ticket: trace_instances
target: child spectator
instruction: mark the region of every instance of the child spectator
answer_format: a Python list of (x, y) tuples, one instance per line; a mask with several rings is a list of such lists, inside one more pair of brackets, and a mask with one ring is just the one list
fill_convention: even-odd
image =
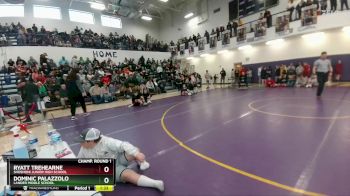
[(99, 104), (103, 102), (103, 100), (101, 94), (101, 88), (99, 87), (99, 83), (97, 82), (96, 81), (95, 85), (90, 88), (89, 92), (91, 96), (92, 100), (93, 103), (95, 104)]
[(181, 96), (187, 96), (188, 95), (188, 91), (187, 86), (184, 82), (182, 85), (181, 92)]
[(145, 105), (146, 105), (151, 103), (150, 97), (151, 99), (151, 97), (150, 93), (148, 89), (144, 83), (141, 83), (140, 88), (140, 92), (144, 99), (145, 103)]
[(287, 86), (290, 87), (294, 87), (296, 80), (296, 73), (294, 65), (290, 65), (290, 66), (287, 72)]
[(242, 66), (240, 69), (239, 81), (238, 85), (239, 89), (242, 85), (242, 84), (246, 84), (245, 85), (248, 89), (248, 85), (247, 72), (246, 68)]
[(107, 84), (103, 84), (103, 86), (101, 88), (101, 94), (102, 100), (106, 103), (108, 103), (114, 101), (114, 99), (109, 90), (109, 86), (108, 88)]
[(139, 90), (139, 87), (135, 87), (133, 91), (132, 98), (132, 104), (128, 106), (130, 107), (139, 106), (143, 106), (145, 102), (143, 97), (142, 96)]
[(266, 81), (266, 87), (269, 88), (275, 88), (276, 86), (275, 82), (270, 76)]

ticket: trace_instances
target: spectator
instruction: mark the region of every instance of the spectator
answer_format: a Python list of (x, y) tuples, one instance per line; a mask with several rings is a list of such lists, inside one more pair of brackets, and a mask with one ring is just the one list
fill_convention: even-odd
[(338, 60), (338, 61), (335, 67), (335, 78), (336, 82), (339, 82), (343, 73), (343, 65), (341, 60)]
[(128, 106), (130, 107), (139, 106), (143, 106), (145, 102), (144, 99), (141, 94), (138, 87), (136, 87), (133, 89), (132, 100), (132, 104)]
[(327, 9), (327, 0), (320, 0), (321, 10), (322, 11), (326, 11)]
[(210, 86), (210, 82), (211, 76), (208, 71), (207, 69), (205, 75), (205, 76), (207, 87), (208, 90)]
[(247, 73), (247, 82), (248, 84), (252, 83), (253, 73), (252, 69), (250, 68), (248, 68)]
[(34, 33), (34, 34), (38, 33), (38, 29), (36, 25), (34, 24), (33, 23), (32, 29)]
[(304, 69), (303, 65), (300, 63), (296, 68), (296, 86), (299, 87), (304, 85), (304, 76), (303, 78)]
[(204, 36), (206, 38), (206, 42), (208, 45), (209, 41), (210, 35), (208, 31), (206, 29)]
[(303, 68), (304, 72), (303, 70), (303, 76), (306, 77), (304, 78), (308, 80), (311, 76), (312, 71), (311, 68), (311, 67), (308, 63), (304, 62), (303, 64)]
[(150, 97), (151, 98), (150, 92), (144, 83), (141, 83), (140, 88), (140, 92), (143, 97), (145, 102), (144, 104), (147, 105), (151, 103)]
[(275, 79), (274, 81), (270, 76), (268, 79), (267, 77), (266, 84), (267, 89), (268, 88), (272, 88), (276, 87)]
[(91, 87), (89, 91), (90, 95), (91, 95), (92, 101), (95, 104), (99, 104), (103, 102), (102, 91), (100, 87), (99, 88), (99, 84), (97, 81), (94, 85), (94, 86)]
[(159, 78), (162, 78), (163, 74), (163, 67), (160, 65), (158, 65), (157, 69), (157, 73)]
[(22, 98), (24, 103), (25, 116), (27, 116), (26, 120), (23, 122), (28, 123), (32, 122), (32, 120), (29, 114), (30, 111), (29, 111), (33, 104), (37, 104), (35, 103), (37, 102), (39, 97), (39, 93), (38, 86), (36, 86), (31, 78), (29, 78), (29, 79), (25, 84), (23, 88)]
[(71, 68), (75, 69), (79, 68), (78, 64), (78, 60), (76, 55), (74, 55), (71, 60), (70, 67), (71, 65)]
[(30, 58), (28, 61), (28, 66), (31, 67), (35, 67), (39, 64), (38, 63), (31, 55)]
[(268, 28), (272, 27), (272, 16), (270, 11), (269, 10), (265, 10), (264, 17), (266, 19), (267, 27)]
[(295, 4), (294, 0), (288, 0), (287, 10), (290, 12), (289, 16), (289, 20), (292, 21), (293, 21), (293, 20), (292, 16), (295, 9)]
[(226, 72), (224, 69), (223, 67), (220, 73), (221, 78), (220, 79), (220, 83), (222, 86), (225, 82)]
[(85, 101), (83, 96), (86, 96), (86, 93), (83, 91), (80, 80), (79, 79), (77, 76), (77, 70), (72, 70), (69, 74), (66, 82), (68, 99), (70, 103), (71, 107), (71, 120), (76, 120), (77, 118), (75, 117), (76, 111), (76, 102), (79, 102), (83, 110), (84, 114), (84, 116), (88, 116), (89, 114), (87, 111)]
[(348, 11), (349, 9), (348, 0), (341, 0), (341, 11), (343, 11), (344, 5)]
[(114, 99), (112, 95), (109, 90), (109, 88), (107, 84), (103, 84), (103, 85), (101, 89), (101, 94), (102, 100), (106, 103), (108, 103), (114, 101)]
[(299, 0), (301, 1), (297, 4), (296, 8), (297, 12), (297, 17), (296, 18), (297, 20), (301, 19), (302, 12), (302, 8), (306, 6), (306, 2), (303, 0)]
[(330, 0), (331, 11), (333, 11), (333, 12), (337, 10), (337, 0)]
[(296, 82), (296, 73), (294, 65), (290, 65), (287, 72), (287, 86), (290, 87), (294, 87)]
[(157, 85), (152, 78), (151, 78), (147, 81), (146, 86), (150, 93), (156, 93), (158, 92), (157, 87)]

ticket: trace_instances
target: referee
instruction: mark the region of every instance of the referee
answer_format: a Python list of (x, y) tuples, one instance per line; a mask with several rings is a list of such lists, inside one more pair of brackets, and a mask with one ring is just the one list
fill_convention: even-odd
[(317, 97), (319, 97), (321, 96), (324, 89), (325, 84), (328, 80), (329, 72), (332, 72), (333, 70), (331, 63), (331, 62), (327, 57), (327, 51), (326, 53), (325, 51), (321, 53), (321, 55), (320, 59), (316, 60), (314, 63), (313, 73), (316, 73), (317, 75), (318, 84), (317, 93)]

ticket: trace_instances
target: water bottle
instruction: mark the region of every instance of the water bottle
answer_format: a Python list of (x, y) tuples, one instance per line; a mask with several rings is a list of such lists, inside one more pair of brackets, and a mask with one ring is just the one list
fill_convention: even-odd
[(64, 149), (63, 141), (62, 141), (60, 133), (59, 133), (56, 131), (52, 133), (51, 137), (52, 145), (52, 149), (55, 155), (58, 153), (61, 153), (62, 149), (63, 151)]
[(29, 155), (28, 150), (25, 143), (19, 138), (19, 136), (18, 132), (20, 131), (20, 127), (16, 126), (11, 129), (11, 130), (14, 134), (13, 152), (16, 159), (17, 158), (29, 158)]
[(51, 138), (52, 134), (56, 132), (56, 130), (54, 129), (52, 124), (51, 123), (47, 123), (47, 135), (49, 144), (52, 145), (52, 141)]
[(30, 131), (29, 140), (28, 138), (29, 146), (29, 150), (31, 150), (35, 149), (38, 154), (39, 150), (39, 142), (37, 137), (31, 132)]

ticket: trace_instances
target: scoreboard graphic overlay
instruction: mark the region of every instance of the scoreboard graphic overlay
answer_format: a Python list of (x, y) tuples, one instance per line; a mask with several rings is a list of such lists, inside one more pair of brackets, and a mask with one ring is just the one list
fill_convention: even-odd
[(52, 190), (63, 191), (113, 191), (116, 183), (115, 172), (115, 159), (8, 159), (8, 169), (7, 167), (8, 177), (7, 182), (11, 189), (15, 191), (19, 190), (26, 191)]

